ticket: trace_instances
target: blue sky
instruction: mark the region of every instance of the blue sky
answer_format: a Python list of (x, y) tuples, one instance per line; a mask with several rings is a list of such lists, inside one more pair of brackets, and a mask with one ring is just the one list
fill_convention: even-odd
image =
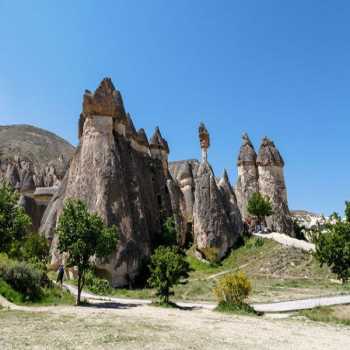
[(94, 90), (103, 77), (110, 76), (122, 93), (127, 110), (132, 114), (136, 127), (145, 127), (149, 137), (158, 124), (171, 149), (170, 159), (198, 158), (200, 154), (197, 136), (197, 128), (200, 121), (204, 121), (210, 131), (212, 144), (208, 154), (217, 176), (227, 167), (232, 183), (236, 180), (236, 161), (243, 131), (248, 132), (257, 149), (263, 136), (267, 135), (274, 140), (286, 161), (285, 171), (290, 207), (294, 209), (306, 209), (327, 214), (335, 210), (343, 212), (344, 201), (350, 198), (350, 39), (350, 2), (338, 0), (310, 1), (229, 0), (213, 1), (196, 0), (170, 1), (151, 0), (145, 1), (14, 1), (0, 0), (0, 124), (26, 123), (48, 129), (76, 144), (78, 116), (81, 110), (82, 95), (85, 89)]

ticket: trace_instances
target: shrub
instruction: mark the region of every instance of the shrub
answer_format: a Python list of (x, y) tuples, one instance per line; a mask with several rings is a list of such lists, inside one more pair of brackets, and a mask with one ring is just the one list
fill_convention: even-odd
[(184, 256), (176, 247), (162, 247), (157, 248), (151, 258), (150, 269), (151, 275), (148, 281), (149, 286), (157, 289), (157, 294), (160, 298), (161, 303), (169, 304), (169, 296), (173, 294), (171, 290), (172, 287), (180, 282), (180, 279), (188, 277), (189, 265)]
[(214, 293), (218, 300), (219, 304), (239, 305), (243, 305), (245, 300), (249, 295), (251, 291), (251, 283), (243, 272), (237, 272), (228, 274), (221, 278), (217, 283), (214, 289)]
[(37, 260), (42, 262), (46, 262), (49, 254), (49, 246), (46, 238), (41, 236), (37, 233), (33, 233), (25, 237), (24, 241), (21, 248), (21, 254), (24, 259), (28, 261), (33, 260)]
[(22, 302), (22, 295), (18, 292), (13, 289), (9, 284), (2, 279), (0, 279), (0, 295), (4, 296), (6, 299), (14, 303), (18, 303), (17, 304)]
[(313, 239), (315, 243), (315, 258), (319, 261), (321, 266), (325, 264), (330, 268), (332, 272), (336, 274), (338, 278), (342, 280), (343, 284), (347, 282), (350, 276), (350, 223), (346, 222), (338, 222), (333, 225), (327, 225), (325, 230), (314, 235)]
[(31, 300), (35, 300), (41, 297), (41, 285), (43, 278), (43, 272), (33, 266), (33, 265), (26, 262), (20, 262), (9, 259), (5, 255), (1, 255), (0, 260), (0, 278), (8, 284), (16, 291), (22, 294), (26, 299)]
[(85, 275), (85, 284), (88, 289), (92, 292), (99, 295), (106, 295), (111, 293), (111, 288), (110, 284), (108, 280), (97, 277), (93, 272), (94, 271), (88, 271)]
[(27, 234), (31, 224), (31, 218), (25, 213), (23, 208), (18, 205), (19, 194), (11, 187), (7, 184), (2, 182), (0, 185), (0, 252), (16, 253), (17, 249), (13, 246), (15, 242), (19, 241)]
[(200, 251), (204, 257), (210, 264), (212, 266), (217, 266), (220, 262), (219, 253), (219, 249), (214, 247), (207, 247), (200, 250)]

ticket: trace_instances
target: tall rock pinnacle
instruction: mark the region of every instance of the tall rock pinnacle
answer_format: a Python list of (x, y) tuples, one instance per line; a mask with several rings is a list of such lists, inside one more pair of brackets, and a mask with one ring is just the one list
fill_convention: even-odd
[(210, 138), (209, 133), (204, 124), (205, 123), (200, 123), (199, 130), (199, 135), (200, 145), (202, 152), (202, 162), (205, 161), (207, 161), (207, 151), (210, 146)]
[(87, 92), (84, 96), (83, 109), (81, 120), (80, 142), (73, 157), (68, 171), (60, 188), (51, 201), (45, 212), (41, 225), (40, 231), (51, 241), (52, 264), (58, 263), (62, 257), (58, 253), (57, 247), (58, 239), (54, 229), (62, 212), (64, 201), (68, 198), (75, 198), (84, 201), (91, 212), (98, 213), (107, 225), (116, 225), (119, 231), (120, 239), (117, 247), (110, 257), (108, 262), (97, 260), (98, 268), (105, 271), (114, 286), (126, 285), (134, 281), (145, 258), (149, 257), (152, 252), (155, 239), (161, 235), (161, 227), (166, 218), (173, 215), (172, 204), (167, 187), (167, 179), (164, 175), (163, 165), (160, 159), (152, 157), (147, 137), (142, 128), (136, 133), (130, 116), (126, 116), (120, 94), (114, 87), (110, 79), (104, 79), (94, 93)]
[(259, 176), (259, 189), (260, 193), (269, 197), (273, 207), (273, 215), (266, 218), (267, 226), (273, 231), (286, 233), (293, 236), (294, 234), (293, 225), (288, 206), (287, 193), (283, 171), (284, 163), (283, 159), (273, 142), (266, 137), (264, 137), (262, 141), (257, 159), (257, 163)]
[(238, 170), (238, 176), (237, 183), (235, 189), (237, 200), (238, 206), (240, 210), (242, 218), (244, 222), (249, 216), (247, 209), (247, 205), (251, 195), (259, 190), (258, 185), (258, 172), (256, 162), (257, 156), (254, 148), (251, 142), (247, 133), (244, 133), (242, 137), (243, 142), (241, 146), (237, 162)]

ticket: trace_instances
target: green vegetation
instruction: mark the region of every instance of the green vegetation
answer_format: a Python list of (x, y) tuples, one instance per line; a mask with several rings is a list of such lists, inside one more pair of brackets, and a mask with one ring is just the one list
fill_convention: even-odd
[(213, 290), (215, 296), (216, 296), (218, 303), (216, 310), (222, 312), (241, 313), (247, 314), (251, 313), (255, 314), (255, 310), (246, 303), (246, 301), (252, 289), (251, 283), (244, 273), (239, 271), (235, 273), (230, 273), (222, 277), (218, 280), (214, 289)]
[(86, 272), (85, 277), (85, 284), (87, 289), (93, 293), (94, 293), (98, 295), (106, 295), (111, 294), (112, 290), (111, 286), (108, 280), (98, 277), (95, 275), (94, 271), (91, 270)]
[(350, 306), (346, 306), (342, 305), (343, 306), (329, 307), (319, 307), (314, 309), (308, 310), (299, 311), (298, 315), (306, 317), (312, 321), (328, 323), (332, 323), (345, 325), (350, 326)]
[(207, 247), (203, 249), (201, 249), (201, 252), (206, 260), (207, 260), (212, 267), (218, 266), (220, 263), (219, 253), (219, 249), (214, 247)]
[(31, 221), (28, 215), (25, 213), (23, 208), (18, 205), (19, 194), (10, 186), (3, 181), (0, 185), (0, 252), (5, 252), (10, 256), (15, 256), (22, 240), (29, 231), (31, 225)]
[(248, 213), (254, 217), (256, 217), (258, 224), (261, 224), (265, 221), (265, 217), (273, 214), (272, 205), (270, 199), (266, 196), (264, 197), (261, 193), (257, 192), (253, 193), (247, 204), (247, 209)]
[(96, 214), (90, 214), (87, 209), (86, 205), (80, 200), (69, 199), (65, 204), (62, 214), (59, 219), (57, 230), (59, 237), (59, 243), (58, 248), (61, 253), (68, 252), (68, 267), (76, 266), (78, 269), (78, 285), (77, 304), (79, 305), (81, 301), (81, 292), (85, 282), (85, 274), (92, 266), (91, 257), (95, 256), (98, 258), (103, 259), (110, 254), (116, 246), (118, 238), (117, 230), (114, 226), (110, 228), (106, 227), (100, 217)]
[(169, 304), (169, 296), (173, 294), (172, 290), (173, 286), (179, 283), (181, 279), (188, 277), (189, 265), (184, 256), (176, 247), (165, 247), (161, 246), (155, 250), (154, 254), (151, 257), (150, 270), (151, 274), (148, 280), (149, 285), (157, 290), (157, 295), (160, 299), (160, 303)]
[(346, 222), (336, 221), (335, 224), (327, 224), (323, 230), (314, 235), (314, 241), (316, 248), (315, 256), (322, 265), (326, 264), (342, 281), (344, 285), (347, 282), (350, 276), (350, 222), (348, 221), (350, 212), (350, 203), (346, 201), (346, 207), (345, 211), (346, 217)]

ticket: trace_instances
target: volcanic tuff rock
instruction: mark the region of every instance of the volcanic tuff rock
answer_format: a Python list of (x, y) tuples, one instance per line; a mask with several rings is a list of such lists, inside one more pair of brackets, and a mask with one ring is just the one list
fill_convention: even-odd
[(240, 210), (242, 217), (244, 221), (249, 217), (247, 210), (247, 206), (249, 199), (253, 193), (258, 192), (258, 171), (256, 161), (257, 156), (254, 147), (251, 142), (247, 133), (242, 136), (243, 142), (239, 154), (237, 163), (238, 169), (238, 176), (237, 183), (235, 188), (235, 192), (237, 199), (238, 206)]
[(287, 193), (283, 171), (284, 163), (282, 157), (272, 141), (265, 137), (262, 141), (257, 159), (259, 178), (259, 189), (260, 193), (269, 197), (272, 203), (273, 215), (266, 218), (267, 226), (273, 231), (286, 233), (293, 236), (294, 234), (293, 224), (288, 206)]
[[(99, 268), (105, 271), (109, 276), (114, 286), (125, 285), (134, 280), (145, 257), (150, 255), (154, 242), (161, 233), (161, 225), (167, 217), (173, 214), (172, 207), (180, 206), (180, 198), (171, 201), (167, 184), (172, 181), (165, 176), (163, 164), (167, 161), (168, 149), (161, 147), (160, 151), (152, 155), (145, 133), (142, 129), (136, 134), (130, 117), (125, 114), (120, 92), (116, 91), (110, 79), (104, 79), (94, 94), (90, 92), (84, 95), (83, 111), (80, 118), (80, 143), (72, 160), (68, 173), (59, 190), (50, 203), (42, 221), (41, 230), (46, 236), (52, 240), (52, 251), (55, 258), (59, 259), (56, 248), (57, 238), (54, 234), (54, 229), (63, 207), (64, 200), (71, 197), (80, 199), (87, 203), (89, 209), (101, 215), (107, 225), (117, 224), (120, 234), (120, 241), (116, 250), (112, 255), (107, 264), (99, 263)], [(156, 138), (161, 133), (157, 129)]]

